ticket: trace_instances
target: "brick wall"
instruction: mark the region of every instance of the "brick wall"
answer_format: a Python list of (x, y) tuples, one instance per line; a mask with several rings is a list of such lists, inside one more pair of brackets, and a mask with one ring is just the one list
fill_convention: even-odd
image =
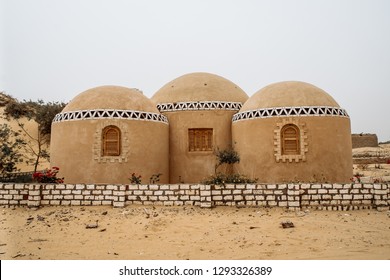
[(369, 147), (378, 147), (378, 139), (376, 134), (352, 134), (352, 148)]
[(311, 208), (334, 210), (350, 210), (366, 208), (385, 210), (390, 208), (390, 184), (255, 184), (237, 185), (229, 184), (224, 186), (214, 185), (191, 185), (187, 184), (159, 185), (88, 185), (78, 184), (74, 185), (56, 184), (0, 184), (0, 205), (9, 206), (22, 206), (35, 207), (49, 205), (77, 206), (98, 205), (109, 205), (115, 207), (123, 207), (127, 205), (151, 205), (174, 206), (191, 205), (203, 207), (224, 206), (273, 207), (285, 207), (290, 209)]

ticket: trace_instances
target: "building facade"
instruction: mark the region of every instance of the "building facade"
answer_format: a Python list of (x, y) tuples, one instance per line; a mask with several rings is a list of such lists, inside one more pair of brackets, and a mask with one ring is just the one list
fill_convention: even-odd
[(217, 75), (206, 73), (191, 73), (177, 78), (166, 84), (149, 99), (137, 90), (113, 86), (104, 86), (88, 90), (75, 97), (53, 121), (51, 147), (51, 164), (58, 167), (66, 183), (91, 183), (127, 184), (132, 173), (142, 175), (142, 183), (150, 184), (158, 174), (158, 183), (198, 183), (215, 172), (215, 150), (233, 147), (240, 155), (241, 160), (234, 171), (267, 183), (298, 182), (324, 182), (339, 183), (348, 182), (352, 175), (352, 148), (349, 116), (328, 93), (310, 84), (301, 82), (283, 82), (270, 85), (260, 90), (249, 98), (245, 92), (232, 82)]

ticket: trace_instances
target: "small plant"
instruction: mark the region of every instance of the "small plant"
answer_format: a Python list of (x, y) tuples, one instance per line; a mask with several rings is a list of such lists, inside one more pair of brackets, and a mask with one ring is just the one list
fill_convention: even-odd
[(129, 178), (129, 179), (132, 185), (133, 184), (141, 184), (141, 180), (142, 176), (135, 173), (133, 173), (131, 174), (131, 178)]
[(218, 162), (215, 166), (215, 173), (217, 173), (217, 168), (222, 165), (225, 164), (232, 165), (240, 162), (240, 158), (238, 153), (233, 149), (231, 148), (227, 148), (229, 149), (221, 150), (217, 149), (215, 152), (216, 157), (218, 161)]
[(160, 180), (160, 176), (163, 174), (159, 173), (157, 174), (153, 174), (150, 178), (150, 184), (155, 184), (159, 182)]
[(57, 175), (59, 171), (59, 168), (57, 167), (53, 167), (50, 169), (46, 169), (42, 171), (38, 171), (33, 173), (33, 180), (39, 183), (53, 183), (55, 184), (64, 182), (64, 178), (57, 178)]
[(354, 174), (352, 178), (350, 178), (351, 182), (354, 183), (361, 183), (361, 177), (365, 175), (363, 174), (362, 174), (358, 172)]
[(213, 175), (206, 179), (202, 182), (204, 184), (211, 185), (215, 185), (236, 184), (248, 184), (255, 183), (259, 180), (257, 178), (255, 179), (251, 179), (247, 177), (244, 175), (239, 174), (235, 174), (227, 175), (222, 173), (218, 173), (214, 175)]

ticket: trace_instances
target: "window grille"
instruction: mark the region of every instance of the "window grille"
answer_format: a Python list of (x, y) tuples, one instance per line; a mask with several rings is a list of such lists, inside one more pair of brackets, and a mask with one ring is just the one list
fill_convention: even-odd
[(189, 146), (189, 150), (190, 152), (197, 151), (212, 151), (213, 147), (213, 129), (207, 128), (201, 128), (199, 129), (189, 129), (188, 132)]
[(119, 128), (118, 128), (114, 126), (109, 126), (105, 128), (104, 128), (102, 133), (103, 137), (103, 147), (102, 152), (103, 150), (103, 156), (119, 156), (121, 152), (120, 150), (121, 148), (121, 137)]

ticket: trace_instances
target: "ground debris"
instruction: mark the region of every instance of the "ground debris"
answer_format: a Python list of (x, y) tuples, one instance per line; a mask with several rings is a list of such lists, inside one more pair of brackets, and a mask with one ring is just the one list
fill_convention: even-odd
[(280, 223), (283, 229), (284, 228), (292, 228), (296, 226), (290, 221), (284, 221)]
[(86, 229), (91, 229), (98, 228), (98, 221), (97, 219), (95, 224), (86, 224)]
[(15, 254), (17, 255), (12, 256), (12, 258), (14, 258), (23, 257), (27, 255), (20, 253)]

